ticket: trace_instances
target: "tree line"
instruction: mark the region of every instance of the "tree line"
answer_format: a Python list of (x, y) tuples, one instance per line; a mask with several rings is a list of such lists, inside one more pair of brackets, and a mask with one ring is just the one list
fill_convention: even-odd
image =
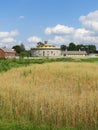
[(94, 53), (98, 52), (96, 49), (96, 46), (91, 44), (87, 45), (81, 44), (76, 45), (75, 43), (69, 43), (69, 45), (68, 46), (64, 45), (61, 45), (60, 47), (62, 51), (68, 50), (69, 51), (77, 51), (81, 50), (82, 51), (86, 51), (88, 53)]
[[(75, 43), (69, 43), (69, 45), (64, 45), (64, 44), (60, 46), (61, 50), (64, 51), (68, 50), (69, 51), (77, 51), (81, 50), (82, 51), (86, 51), (88, 53), (98, 53), (97, 49), (96, 51), (96, 46), (91, 44), (87, 45), (81, 44), (76, 45)], [(16, 52), (18, 56), (23, 57), (30, 57), (31, 55), (31, 48), (30, 50), (26, 50), (24, 45), (22, 42), (20, 45), (16, 45), (11, 48), (14, 49)], [(38, 42), (37, 45), (40, 46), (38, 45), (43, 45), (43, 43), (42, 42)]]

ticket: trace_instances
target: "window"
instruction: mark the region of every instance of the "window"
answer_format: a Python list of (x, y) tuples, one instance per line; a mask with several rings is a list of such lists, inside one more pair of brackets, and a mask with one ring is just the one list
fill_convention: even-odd
[(51, 51), (51, 54), (53, 54), (53, 51)]
[(43, 56), (45, 56), (45, 51), (43, 51)]

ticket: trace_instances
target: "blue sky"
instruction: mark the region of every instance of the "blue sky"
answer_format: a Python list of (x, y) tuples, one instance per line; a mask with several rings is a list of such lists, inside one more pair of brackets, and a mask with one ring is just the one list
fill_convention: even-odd
[(98, 35), (97, 37), (98, 31), (98, 1), (96, 0), (0, 0), (0, 47), (3, 46), (11, 47), (14, 45), (19, 44), (22, 42), (24, 43), (27, 49), (36, 46), (37, 41), (41, 41), (48, 40), (50, 44), (55, 44), (53, 45), (59, 46), (62, 44), (69, 44), (70, 42), (74, 42), (78, 44), (95, 44), (97, 47), (98, 41)]

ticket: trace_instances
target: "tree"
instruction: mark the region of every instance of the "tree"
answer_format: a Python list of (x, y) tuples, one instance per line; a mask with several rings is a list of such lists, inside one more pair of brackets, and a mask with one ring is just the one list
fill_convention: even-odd
[(25, 51), (25, 47), (23, 43), (21, 43), (20, 46), (22, 51)]
[(62, 51), (65, 51), (67, 49), (70, 51), (75, 51), (75, 50), (77, 51), (82, 50), (80, 51), (85, 51), (89, 54), (90, 53), (96, 53), (97, 52), (96, 47), (96, 46), (91, 44), (87, 45), (81, 44), (76, 45), (75, 43), (69, 43), (69, 44), (68, 48), (66, 45), (61, 45), (60, 47)]
[(22, 52), (18, 55), (21, 57), (30, 57), (31, 55), (31, 51), (30, 50), (26, 50)]
[(94, 45), (88, 45), (89, 53), (95, 53), (96, 51), (96, 46)]
[(96, 46), (94, 45), (83, 45), (82, 50), (86, 51), (88, 54), (91, 53), (95, 53), (96, 51)]
[(43, 46), (45, 44), (41, 42), (39, 42), (38, 41), (37, 46)]
[(21, 45), (16, 45), (12, 47), (19, 55), (22, 51), (22, 50), (20, 46)]
[(16, 45), (12, 47), (19, 55), (20, 53), (25, 51), (25, 47), (23, 43), (19, 44), (21, 45)]
[(67, 46), (65, 45), (61, 45), (60, 47), (62, 51), (65, 51), (67, 48)]
[(85, 48), (83, 44), (79, 44), (77, 45), (76, 46), (76, 50), (79, 51), (79, 50), (84, 51), (85, 49)]
[(76, 50), (76, 45), (74, 43), (70, 43), (68, 49), (69, 50), (71, 51)]

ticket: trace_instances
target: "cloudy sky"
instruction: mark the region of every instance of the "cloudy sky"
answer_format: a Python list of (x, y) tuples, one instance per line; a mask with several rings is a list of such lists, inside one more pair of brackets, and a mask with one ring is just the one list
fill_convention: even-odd
[(0, 47), (4, 46), (11, 47), (22, 42), (23, 42), (27, 50), (28, 49), (32, 47), (35, 47), (37, 42), (47, 40), (51, 44), (55, 44), (53, 45), (59, 46), (63, 44), (68, 44), (71, 42), (73, 42), (77, 44), (95, 44), (98, 48), (98, 0), (0, 0)]

